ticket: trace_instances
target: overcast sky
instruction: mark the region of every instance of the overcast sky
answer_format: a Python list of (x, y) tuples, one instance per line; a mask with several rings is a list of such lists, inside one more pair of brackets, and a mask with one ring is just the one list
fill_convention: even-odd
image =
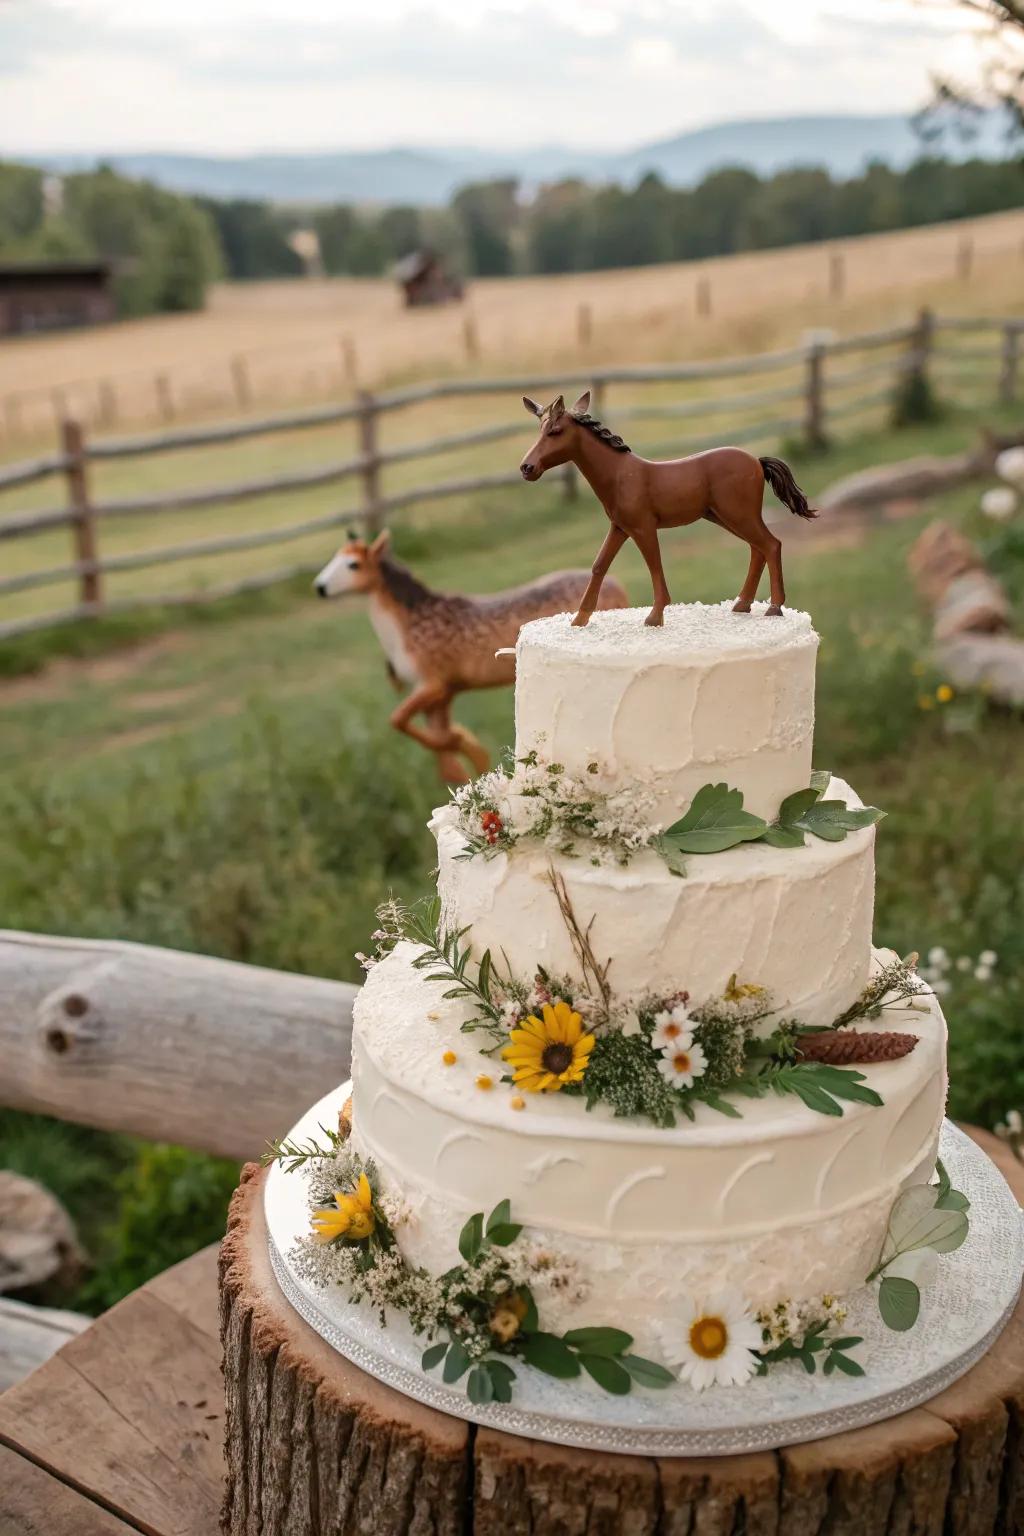
[(466, 0), (0, 0), (0, 156), (34, 152), (173, 149), (228, 154), (268, 150), (393, 146), (587, 144), (620, 148), (726, 118), (828, 111), (910, 111), (926, 98), (932, 72), (973, 76), (977, 60), (961, 14), (903, 0)]

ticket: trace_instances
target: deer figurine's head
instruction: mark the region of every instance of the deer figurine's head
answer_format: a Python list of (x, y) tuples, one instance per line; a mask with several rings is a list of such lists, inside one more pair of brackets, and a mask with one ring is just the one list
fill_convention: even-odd
[(369, 544), (352, 531), (348, 533), (347, 540), (314, 579), (314, 587), (319, 597), (326, 598), (372, 591), (378, 584), (378, 567), (389, 546), (391, 534), (385, 529)]
[(528, 413), (538, 418), (540, 423), (540, 435), (520, 464), (520, 471), (525, 481), (535, 481), (548, 469), (567, 463), (575, 457), (577, 435), (582, 431), (578, 418), (587, 414), (590, 402), (589, 389), (568, 410), (561, 395), (544, 409), (530, 398), (523, 395), (523, 404)]

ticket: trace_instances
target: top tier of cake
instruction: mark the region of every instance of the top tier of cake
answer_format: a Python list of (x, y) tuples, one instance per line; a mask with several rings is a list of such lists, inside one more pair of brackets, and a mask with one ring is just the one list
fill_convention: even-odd
[(702, 784), (721, 781), (743, 792), (746, 809), (771, 820), (785, 796), (808, 785), (811, 769), (817, 636), (806, 613), (786, 609), (782, 617), (765, 619), (763, 603), (746, 615), (732, 613), (729, 605), (670, 605), (661, 628), (646, 627), (643, 609), (598, 611), (585, 628), (572, 628), (564, 614), (524, 625), (516, 649), (516, 756), (533, 752), (582, 776), (596, 760), (607, 780), (650, 790), (664, 821), (681, 814)]

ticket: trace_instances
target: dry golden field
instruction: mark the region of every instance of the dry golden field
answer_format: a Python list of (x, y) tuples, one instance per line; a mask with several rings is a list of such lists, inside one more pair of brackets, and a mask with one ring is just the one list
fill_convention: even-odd
[[(806, 328), (831, 327), (843, 334), (905, 320), (915, 306), (927, 303), (945, 313), (1017, 313), (1024, 305), (1024, 209), (972, 221), (701, 262), (584, 274), (474, 282), (463, 305), (406, 312), (391, 281), (338, 279), (223, 285), (202, 314), (154, 317), (107, 327), (0, 344), (0, 453), (10, 458), (32, 437), (50, 436), (55, 412), (66, 410), (107, 428), (236, 413), (242, 405), (270, 407), (347, 392), (355, 381), (369, 387), (458, 371), (483, 373), (748, 353), (794, 343)], [(702, 283), (710, 293), (710, 314), (698, 315), (697, 292)], [(580, 306), (589, 311), (590, 340), (580, 342)], [(842, 257), (842, 294), (833, 291), (836, 254)], [(241, 384), (231, 363), (243, 359)]]

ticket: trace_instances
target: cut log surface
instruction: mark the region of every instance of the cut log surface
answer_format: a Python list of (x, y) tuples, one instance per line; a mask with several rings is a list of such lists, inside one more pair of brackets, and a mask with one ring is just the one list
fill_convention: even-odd
[[(226, 1536), (847, 1536), (1021, 1536), (1024, 1531), (1024, 1305), (988, 1356), (958, 1383), (921, 1408), (877, 1425), (809, 1444), (744, 1456), (661, 1460), (569, 1450), (471, 1426), (414, 1403), (367, 1377), (330, 1348), (288, 1305), (271, 1275), (262, 1212), (262, 1174), (249, 1167), (234, 1200), (228, 1236), (221, 1250), (219, 1317), (216, 1250), (209, 1249), (160, 1276), (99, 1319), (26, 1380), (0, 1396), (0, 1536), (214, 1536), (222, 1514)], [(1024, 1171), (1004, 1145), (980, 1132), (977, 1138), (1023, 1196)], [(218, 1327), (223, 1331), (225, 1373), (221, 1381)]]

